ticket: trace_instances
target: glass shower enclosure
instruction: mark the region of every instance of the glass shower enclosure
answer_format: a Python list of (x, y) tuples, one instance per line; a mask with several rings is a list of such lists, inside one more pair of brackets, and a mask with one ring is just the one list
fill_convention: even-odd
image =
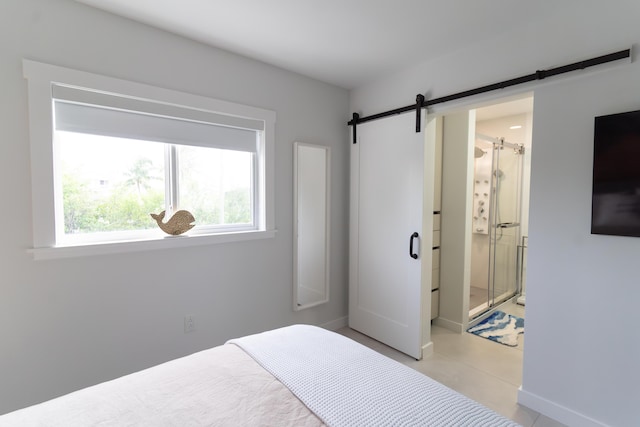
[(469, 317), (474, 318), (490, 310), (495, 306), (515, 296), (518, 292), (519, 265), (518, 248), (521, 242), (520, 220), (521, 216), (521, 196), (524, 146), (507, 141), (478, 134), (476, 137), (474, 171), (473, 221), (472, 260), (475, 264), (475, 272), (472, 264), (472, 279), (470, 295)]

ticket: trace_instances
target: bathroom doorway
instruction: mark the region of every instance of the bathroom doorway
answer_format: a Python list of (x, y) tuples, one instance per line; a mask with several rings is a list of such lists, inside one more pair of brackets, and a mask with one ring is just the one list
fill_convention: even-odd
[(474, 156), (473, 193), (472, 211), (471, 266), (469, 297), (469, 321), (482, 316), (504, 302), (516, 298), (524, 305), (524, 271), (526, 267), (526, 244), (528, 224), (528, 203), (533, 97), (516, 100), (476, 109), (476, 134), (472, 151)]

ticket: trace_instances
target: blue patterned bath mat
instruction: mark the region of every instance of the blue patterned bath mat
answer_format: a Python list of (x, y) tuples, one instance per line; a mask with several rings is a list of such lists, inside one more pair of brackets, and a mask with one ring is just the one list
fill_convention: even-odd
[(497, 311), (475, 326), (469, 328), (467, 332), (477, 335), (508, 346), (514, 347), (518, 345), (518, 335), (524, 332), (524, 319), (499, 311)]

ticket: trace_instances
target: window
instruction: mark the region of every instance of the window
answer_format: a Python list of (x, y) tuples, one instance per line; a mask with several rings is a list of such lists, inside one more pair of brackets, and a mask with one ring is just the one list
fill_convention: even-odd
[(269, 111), (24, 60), (23, 67), (29, 86), (29, 100), (33, 180), (34, 255), (45, 257), (79, 253), (77, 247), (101, 246), (88, 252), (124, 251), (171, 246), (150, 215), (165, 210), (167, 219), (179, 209), (190, 210), (196, 219), (196, 225), (189, 233), (189, 242), (180, 241), (179, 245), (269, 237), (273, 235), (273, 134), (275, 114)]

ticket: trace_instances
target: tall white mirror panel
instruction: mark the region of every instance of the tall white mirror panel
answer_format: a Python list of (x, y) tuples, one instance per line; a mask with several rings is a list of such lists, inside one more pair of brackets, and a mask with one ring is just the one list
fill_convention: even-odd
[(305, 144), (296, 142), (294, 146), (294, 296), (293, 300), (294, 310), (299, 310), (327, 302), (329, 298), (329, 227), (330, 217), (329, 213), (330, 151), (329, 147)]

